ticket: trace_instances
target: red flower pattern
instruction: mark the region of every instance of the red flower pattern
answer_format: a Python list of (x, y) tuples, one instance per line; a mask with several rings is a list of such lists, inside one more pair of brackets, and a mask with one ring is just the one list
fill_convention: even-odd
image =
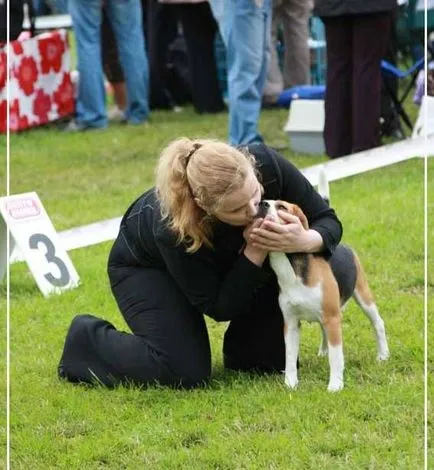
[(37, 66), (35, 60), (31, 57), (24, 57), (19, 65), (18, 69), (14, 70), (14, 74), (18, 81), (20, 87), (26, 96), (30, 96), (34, 91), (34, 86), (37, 80), (38, 76), (38, 71)]
[(62, 38), (59, 33), (54, 33), (49, 37), (38, 40), (38, 46), (41, 58), (41, 65), (42, 73), (47, 74), (52, 69), (56, 72), (60, 71), (62, 64), (62, 57), (65, 51), (65, 44)]
[(74, 88), (69, 73), (64, 73), (62, 81), (58, 88), (55, 92), (53, 96), (53, 101), (56, 103), (59, 116), (65, 116), (74, 112)]
[(48, 114), (51, 109), (51, 105), (52, 105), (50, 96), (44, 93), (42, 89), (37, 90), (35, 99), (33, 103), (33, 112), (39, 119), (37, 124), (42, 124), (48, 122)]
[(17, 131), (24, 128), (28, 126), (28, 120), (26, 116), (21, 116), (20, 111), (20, 107), (19, 100), (17, 99), (12, 102), (12, 104), (10, 108), (10, 130), (13, 131)]
[(7, 59), (5, 51), (1, 51), (0, 54), (0, 91), (5, 86), (7, 77), (6, 60)]
[(21, 55), (24, 51), (22, 45), (20, 41), (17, 40), (10, 43), (12, 47), (13, 51), (15, 54), (16, 55)]
[(0, 132), (4, 133), (5, 131), (6, 133), (6, 123), (7, 113), (6, 104), (6, 100), (2, 100), (0, 103)]
[[(70, 75), (66, 69), (63, 57), (68, 48), (67, 37), (64, 33), (57, 32), (30, 39), (34, 44), (26, 44), (24, 48), (24, 42), (15, 41), (11, 42), (11, 52), (14, 64), (12, 71), (11, 80), (14, 84), (12, 90), (19, 90), (17, 95), (14, 91), (9, 104), (10, 128), (11, 132), (21, 130), (46, 123), (50, 120), (73, 113), (75, 104), (74, 95), (74, 90)], [(7, 104), (6, 100), (5, 87), (7, 77), (6, 62), (6, 49), (0, 49), (0, 133), (6, 132)], [(25, 95), (32, 101), (32, 111), (24, 111), (22, 99)], [(52, 76), (46, 81), (45, 76), (49, 73), (58, 74), (54, 81)], [(57, 89), (53, 88), (57, 84)]]

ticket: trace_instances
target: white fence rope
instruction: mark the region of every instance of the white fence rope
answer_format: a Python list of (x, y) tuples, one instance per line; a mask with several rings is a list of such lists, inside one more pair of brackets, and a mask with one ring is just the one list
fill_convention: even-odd
[[(315, 187), (318, 183), (318, 176), (321, 168), (324, 168), (329, 182), (383, 167), (414, 158), (424, 157), (425, 155), (434, 156), (434, 135), (430, 135), (427, 140), (423, 137), (401, 141), (344, 157), (339, 158), (300, 170)], [(118, 233), (121, 217), (114, 218), (59, 232), (60, 241), (66, 251), (93, 245), (115, 239)], [(10, 262), (22, 261), (23, 257), (16, 246), (11, 255)]]

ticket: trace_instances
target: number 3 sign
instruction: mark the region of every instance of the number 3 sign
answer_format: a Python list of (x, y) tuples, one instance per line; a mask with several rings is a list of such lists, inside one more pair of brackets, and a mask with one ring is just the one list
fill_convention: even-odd
[[(32, 273), (42, 293), (46, 296), (53, 292), (57, 292), (77, 286), (79, 281), (79, 277), (67, 253), (60, 245), (57, 234), (36, 192), (32, 192), (0, 198), (0, 211), (4, 221), (9, 226), (10, 233), (13, 240), (18, 246)], [(6, 243), (6, 227), (5, 223), (0, 223), (0, 239)], [(2, 261), (7, 263), (9, 258), (6, 253)], [(5, 266), (0, 266), (0, 272), (4, 270)]]

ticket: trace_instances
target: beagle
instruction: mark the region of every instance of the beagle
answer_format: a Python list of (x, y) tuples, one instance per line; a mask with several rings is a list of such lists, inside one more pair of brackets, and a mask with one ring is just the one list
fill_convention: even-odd
[[(353, 297), (369, 319), (375, 331), (378, 352), (377, 359), (381, 361), (388, 359), (389, 353), (384, 324), (369, 288), (363, 269), (357, 256), (348, 246), (338, 245), (332, 257), (327, 261), (319, 254), (298, 253), (290, 254), (275, 252), (269, 254), (270, 265), (276, 274), (280, 290), (279, 303), (284, 319), (284, 334), (286, 355), (285, 372), (285, 382), (291, 389), (298, 385), (297, 368), (297, 361), (299, 350), (300, 320), (320, 323), (322, 331), (322, 339), (318, 354), (320, 357), (328, 354), (330, 369), (328, 391), (333, 392), (341, 390), (344, 384), (343, 376), (344, 364), (342, 341), (341, 311), (348, 300)], [(305, 230), (309, 228), (306, 216), (298, 206), (284, 201), (263, 200), (260, 204), (258, 217), (271, 216), (276, 222), (285, 223), (278, 215), (278, 210), (286, 211), (298, 217)]]

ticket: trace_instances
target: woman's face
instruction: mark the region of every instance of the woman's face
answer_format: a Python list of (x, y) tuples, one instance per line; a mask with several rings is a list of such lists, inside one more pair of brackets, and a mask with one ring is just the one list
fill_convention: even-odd
[(247, 177), (243, 187), (228, 194), (223, 201), (219, 209), (211, 214), (223, 222), (235, 226), (244, 226), (248, 225), (252, 222), (258, 211), (258, 206), (262, 196), (263, 189), (252, 170)]

